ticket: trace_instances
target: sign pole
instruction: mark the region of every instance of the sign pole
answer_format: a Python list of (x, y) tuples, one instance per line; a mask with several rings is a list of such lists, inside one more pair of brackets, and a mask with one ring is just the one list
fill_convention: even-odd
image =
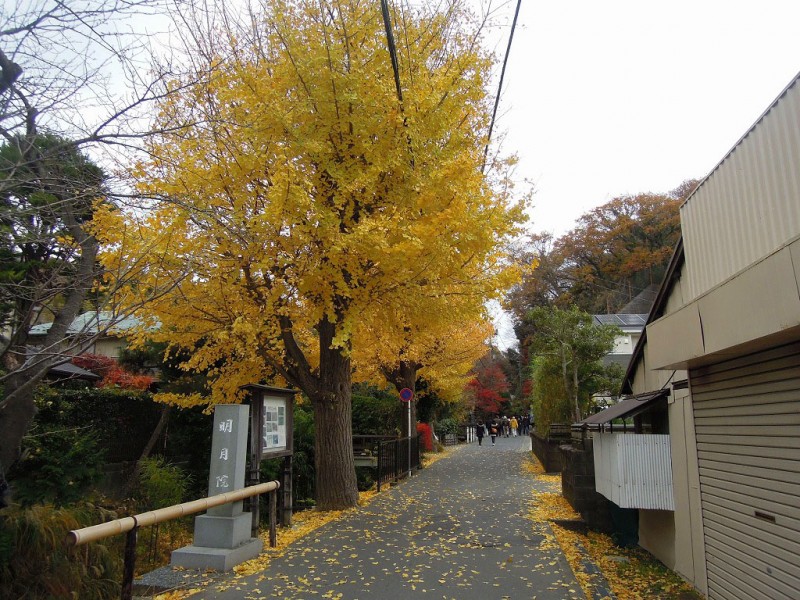
[(412, 455), (411, 442), (412, 438), (411, 436), (412, 422), (411, 424), (412, 416), (412, 412), (411, 401), (407, 402), (408, 424), (408, 476), (410, 477), (412, 474), (412, 470), (411, 459)]
[(408, 443), (408, 458), (407, 456), (408, 464), (408, 476), (412, 476), (412, 450), (411, 446), (412, 442), (412, 411), (411, 402), (413, 401), (414, 393), (410, 388), (402, 388), (399, 393), (401, 400), (407, 404), (408, 434), (407, 445)]

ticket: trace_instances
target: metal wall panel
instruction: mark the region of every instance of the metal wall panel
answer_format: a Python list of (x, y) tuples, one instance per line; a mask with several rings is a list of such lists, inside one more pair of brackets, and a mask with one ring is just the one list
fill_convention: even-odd
[(688, 300), (694, 299), (783, 246), (800, 235), (800, 108), (800, 86), (797, 78), (793, 83), (704, 181), (681, 209), (681, 221), (688, 275)]
[(674, 510), (674, 503), (670, 443), (669, 435), (610, 433), (598, 433), (593, 436), (593, 445), (595, 468), (595, 490), (622, 508), (632, 508), (662, 510)]
[(703, 526), (706, 548), (709, 600), (797, 599), (800, 588), (800, 342), (689, 371), (689, 377), (693, 402), (700, 477)]

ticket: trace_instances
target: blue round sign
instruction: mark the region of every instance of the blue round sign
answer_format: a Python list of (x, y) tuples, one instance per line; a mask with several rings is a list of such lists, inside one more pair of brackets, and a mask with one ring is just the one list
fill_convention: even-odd
[(408, 388), (402, 388), (399, 393), (401, 400), (404, 402), (410, 402), (413, 398), (414, 394), (412, 390)]

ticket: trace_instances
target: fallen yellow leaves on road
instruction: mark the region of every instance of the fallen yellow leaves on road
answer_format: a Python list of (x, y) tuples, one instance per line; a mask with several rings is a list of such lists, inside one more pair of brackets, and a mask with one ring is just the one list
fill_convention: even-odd
[(558, 524), (557, 521), (580, 521), (580, 517), (561, 494), (561, 476), (546, 475), (538, 460), (533, 458), (523, 464), (523, 470), (535, 476), (537, 480), (546, 484), (546, 491), (534, 493), (529, 514), (530, 519), (539, 526), (549, 523), (554, 541), (544, 532), (545, 545), (555, 542), (561, 547), (587, 598), (594, 598), (597, 577), (587, 571), (586, 559), (599, 569), (617, 600), (642, 600), (656, 598), (663, 600), (689, 600), (702, 598), (691, 586), (641, 548), (622, 548), (615, 545), (609, 536), (591, 531), (584, 534)]
[[(287, 547), (299, 539), (355, 509), (335, 511), (318, 511), (314, 509), (293, 514), (292, 524), (289, 528), (279, 527), (277, 531), (276, 547), (269, 547), (269, 531), (265, 530), (261, 535), (264, 545), (262, 553), (257, 557), (234, 567), (237, 578), (254, 574), (265, 570), (273, 558), (281, 556)], [(175, 590), (156, 595), (153, 600), (183, 600), (201, 591), (200, 587), (191, 589)], [(375, 489), (359, 493), (359, 506), (367, 506), (378, 494)]]
[(429, 452), (422, 455), (421, 460), (423, 469), (429, 466), (435, 462), (441, 459), (451, 455), (455, 451), (460, 449), (464, 446), (448, 446), (450, 447), (445, 447), (442, 451), (434, 453)]

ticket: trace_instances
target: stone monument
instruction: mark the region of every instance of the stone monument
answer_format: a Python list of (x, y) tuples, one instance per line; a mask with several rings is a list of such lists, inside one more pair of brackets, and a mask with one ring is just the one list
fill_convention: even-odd
[[(263, 544), (260, 539), (251, 537), (251, 513), (243, 512), (242, 501), (211, 508), (205, 514), (195, 518), (194, 544), (172, 552), (171, 565), (197, 569), (210, 569), (225, 571), (232, 569), (235, 565), (255, 557), (261, 552)], [(208, 497), (244, 488), (249, 418), (249, 405), (218, 405), (215, 408), (208, 493)]]

